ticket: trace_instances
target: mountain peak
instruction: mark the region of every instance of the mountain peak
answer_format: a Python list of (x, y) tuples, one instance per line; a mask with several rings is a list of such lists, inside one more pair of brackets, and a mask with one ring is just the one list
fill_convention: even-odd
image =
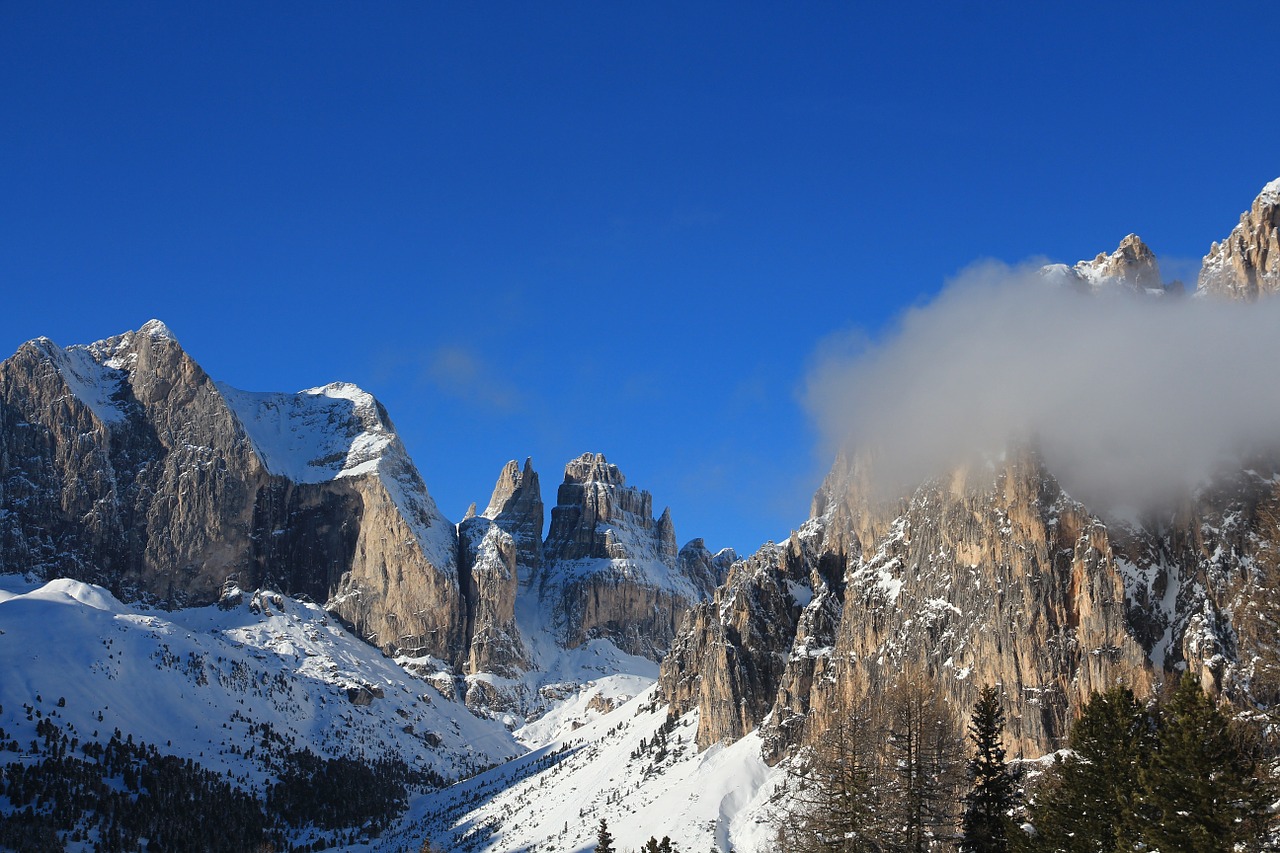
[(1215, 242), (1203, 260), (1198, 283), (1199, 293), (1236, 300), (1251, 301), (1280, 291), (1280, 177), (1265, 185), (1233, 230), (1221, 243)]
[(153, 339), (165, 339), (177, 342), (177, 338), (163, 321), (153, 318), (142, 325), (139, 329), (137, 333), (141, 335), (145, 335)]
[(1121, 240), (1116, 250), (1110, 254), (1100, 253), (1090, 261), (1079, 261), (1072, 269), (1077, 277), (1094, 289), (1114, 285), (1120, 285), (1136, 291), (1143, 291), (1162, 288), (1161, 276), (1155, 255), (1138, 235), (1131, 233)]
[(564, 484), (583, 484), (595, 482), (618, 486), (625, 486), (625, 477), (617, 466), (608, 462), (603, 453), (587, 452), (566, 464)]

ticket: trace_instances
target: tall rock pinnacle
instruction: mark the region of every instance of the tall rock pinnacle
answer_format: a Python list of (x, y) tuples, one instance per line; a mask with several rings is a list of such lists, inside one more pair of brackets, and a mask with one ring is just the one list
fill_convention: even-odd
[(1266, 185), (1225, 240), (1214, 244), (1203, 260), (1198, 283), (1199, 291), (1207, 295), (1249, 301), (1280, 292), (1280, 177)]

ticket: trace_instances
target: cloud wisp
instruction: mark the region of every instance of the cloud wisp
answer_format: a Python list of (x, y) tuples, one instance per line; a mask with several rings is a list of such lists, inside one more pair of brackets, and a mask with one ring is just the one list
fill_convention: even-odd
[(960, 464), (1001, 454), (1011, 441), (1033, 439), (1055, 475), (1076, 497), (1114, 506), (1150, 507), (1207, 477), (1220, 464), (1256, 447), (1280, 445), (1280, 300), (1243, 305), (1196, 298), (1143, 298), (1119, 294), (1084, 294), (1049, 283), (1034, 266), (1013, 267), (988, 261), (972, 267), (950, 282), (937, 299), (904, 315), (893, 331), (877, 342), (853, 335), (830, 340), (820, 347), (807, 383), (806, 402), (827, 440), (836, 446), (871, 449), (876, 455), (877, 480), (896, 491)]

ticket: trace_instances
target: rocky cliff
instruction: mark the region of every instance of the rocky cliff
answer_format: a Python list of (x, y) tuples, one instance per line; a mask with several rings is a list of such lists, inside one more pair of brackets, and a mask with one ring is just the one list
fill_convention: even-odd
[[(1006, 740), (1016, 754), (1039, 755), (1062, 746), (1074, 714), (1093, 691), (1124, 682), (1141, 695), (1152, 690), (1173, 671), (1187, 667), (1224, 699), (1255, 705), (1280, 702), (1280, 657), (1273, 646), (1280, 605), (1280, 451), (1260, 452), (1243, 470), (1227, 471), (1167, 508), (1136, 517), (1108, 518), (1066, 494), (1032, 446), (1023, 444), (984, 464), (949, 471), (893, 497), (877, 489), (872, 452), (843, 453), (814, 498), (811, 517), (783, 547), (771, 544), (734, 568), (712, 602), (696, 607), (662, 666), (661, 690), (678, 712), (699, 709), (698, 745), (739, 738), (758, 726), (770, 762), (823, 733), (836, 715), (903, 678), (924, 680), (963, 716), (983, 684), (1000, 685), (1008, 716)], [(1267, 293), (1275, 257), (1275, 198), (1280, 182), (1271, 183), (1225, 244), (1214, 246), (1199, 280), (1211, 291), (1246, 299)], [(1114, 253), (1044, 272), (1095, 294), (1116, 291), (1167, 294), (1151, 250), (1131, 234)]]
[(559, 642), (571, 648), (593, 638), (607, 638), (624, 651), (658, 660), (664, 655), (687, 609), (711, 592), (711, 580), (695, 556), (688, 563), (681, 563), (669, 510), (654, 520), (650, 493), (626, 485), (624, 474), (601, 454), (587, 453), (567, 464), (543, 550), (544, 566), (535, 578), (539, 596), (553, 617)]
[(337, 384), (295, 394), (250, 394), (214, 383), (162, 324), (154, 320), (138, 330), (89, 345), (62, 348), (43, 338), (24, 344), (0, 369), (0, 570), (75, 578), (105, 585), (118, 595), (174, 606), (214, 602), (230, 580), (247, 589), (269, 584), (322, 601), (361, 635), (385, 649), (405, 649), (453, 660), (462, 656), (465, 624), (456, 563), (456, 532), (437, 510), (380, 404), (354, 386)]
[(530, 664), (516, 619), (515, 608), (523, 571), (526, 587), (530, 578), (542, 565), (542, 535), (544, 513), (537, 474), (528, 458), (522, 471), (512, 460), (502, 469), (486, 511), (479, 517), (470, 512), (459, 526), (460, 570), (466, 594), (468, 621), (468, 659), (464, 669), (468, 674), (491, 673), (510, 678), (526, 671)]
[(1207, 295), (1243, 300), (1253, 300), (1280, 292), (1280, 177), (1266, 185), (1225, 240), (1213, 245), (1203, 260), (1198, 282), (1199, 291)]

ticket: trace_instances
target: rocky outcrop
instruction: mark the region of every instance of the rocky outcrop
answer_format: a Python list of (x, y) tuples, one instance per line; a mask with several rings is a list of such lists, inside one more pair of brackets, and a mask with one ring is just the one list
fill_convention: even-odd
[(595, 638), (608, 638), (624, 651), (657, 659), (664, 656), (686, 610), (702, 597), (705, 587), (682, 572), (669, 510), (656, 520), (652, 516), (652, 499), (649, 493), (626, 485), (624, 475), (601, 454), (586, 453), (568, 464), (552, 510), (550, 528), (543, 548), (544, 568), (537, 578), (538, 595), (553, 615), (558, 642), (569, 649)]
[(487, 672), (506, 677), (515, 677), (527, 669), (526, 651), (515, 619), (515, 605), (518, 588), (517, 547), (514, 538), (493, 520), (477, 517), (464, 520), (460, 525), (460, 570), (466, 592), (467, 618), (466, 640), (467, 657), (462, 666), (464, 672), (470, 674)]
[(1251, 301), (1280, 291), (1280, 177), (1266, 185), (1225, 240), (1214, 244), (1203, 260), (1198, 281), (1198, 292), (1211, 296), (1239, 300)]
[(1137, 291), (1152, 289), (1159, 290), (1164, 286), (1156, 257), (1149, 247), (1135, 234), (1130, 234), (1123, 239), (1116, 250), (1110, 254), (1100, 253), (1091, 261), (1081, 261), (1074, 265), (1073, 269), (1079, 278), (1093, 286), (1117, 285)]
[(1142, 694), (1153, 682), (1144, 651), (1126, 624), (1124, 583), (1103, 523), (1061, 492), (1033, 452), (1023, 451), (992, 471), (956, 471), (948, 478), (921, 486), (907, 501), (874, 502), (857, 493), (869, 475), (859, 464), (844, 462), (843, 475), (828, 479), (814, 505), (826, 512), (810, 522), (783, 548), (768, 549), (736, 567), (713, 605), (699, 607), (663, 665), (662, 690), (680, 708), (700, 708), (699, 745), (740, 737), (761, 721), (767, 759), (777, 760), (791, 747), (823, 732), (835, 716), (887, 687), (905, 673), (926, 681), (963, 716), (983, 684), (1000, 684), (1008, 701), (1007, 742), (1017, 751), (1036, 756), (1062, 745), (1074, 711), (1095, 691), (1123, 681)]
[(768, 543), (755, 554), (732, 565), (726, 582), (716, 591), (713, 599), (694, 607), (661, 667), (660, 691), (677, 713), (699, 710), (698, 744), (701, 749), (721, 740), (737, 740), (759, 725), (772, 708), (787, 661), (783, 651), (793, 647), (804, 606), (813, 600), (812, 579), (806, 556), (796, 536), (783, 546)]
[(1116, 291), (1147, 295), (1180, 294), (1184, 287), (1178, 282), (1167, 285), (1163, 282), (1155, 253), (1135, 234), (1130, 234), (1123, 239), (1113, 253), (1100, 253), (1091, 260), (1082, 260), (1071, 266), (1056, 264), (1043, 267), (1041, 273), (1051, 280), (1093, 293)]
[(467, 611), (467, 658), (462, 670), (467, 674), (490, 673), (514, 678), (529, 668), (529, 662), (515, 617), (516, 598), (520, 587), (521, 570), (528, 577), (542, 565), (541, 540), (543, 509), (537, 475), (529, 459), (522, 472), (514, 461), (509, 461), (500, 474), (488, 507), (482, 516), (469, 515), (459, 526), (459, 568), (465, 591)]
[(0, 367), (0, 569), (101, 583), (119, 595), (174, 606), (215, 602), (230, 579), (244, 589), (270, 585), (320, 600), (362, 636), (382, 647), (454, 659), (463, 652), (464, 613), (457, 575), (456, 531), (440, 514), (399, 441), (383, 407), (355, 386), (337, 384), (296, 394), (248, 394), (213, 382), (160, 322), (152, 321), (138, 330), (87, 346), (61, 348), (44, 338), (27, 343)]
[(531, 458), (527, 458), (522, 471), (514, 460), (509, 461), (501, 472), (483, 517), (494, 521), (513, 538), (516, 546), (518, 564), (531, 574), (537, 572), (543, 562), (543, 535), (545, 516), (538, 474), (534, 469)]
[(681, 572), (696, 585), (705, 598), (711, 598), (716, 588), (726, 581), (731, 567), (739, 559), (733, 548), (725, 548), (713, 554), (706, 546), (705, 541), (701, 538), (695, 538), (684, 545), (680, 550), (677, 557)]
[(0, 570), (30, 572), (45, 578), (64, 576), (108, 586), (116, 595), (147, 598), (170, 605), (215, 601), (228, 574), (254, 574), (254, 497), (269, 478), (217, 389), (162, 324), (152, 321), (139, 330), (88, 346), (63, 349), (44, 338), (27, 343), (0, 366), (0, 468), (3, 536)]

